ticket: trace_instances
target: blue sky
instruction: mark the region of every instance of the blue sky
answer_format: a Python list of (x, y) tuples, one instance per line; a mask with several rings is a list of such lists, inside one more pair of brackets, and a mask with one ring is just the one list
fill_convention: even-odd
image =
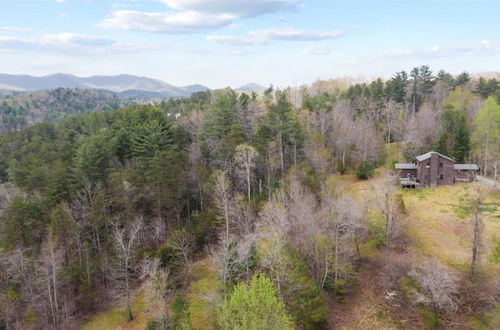
[(469, 72), (500, 71), (500, 1), (425, 1), (255, 0), (150, 0), (0, 0), (0, 72), (9, 73), (42, 75), (61, 72), (84, 76), (128, 73), (156, 78), (178, 85), (200, 83), (213, 88), (228, 86), (236, 87), (249, 82), (282, 86), (309, 83), (319, 78), (325, 79), (346, 76), (362, 79), (369, 79), (380, 76), (387, 77), (398, 70), (408, 70), (417, 65), (428, 64), (435, 70), (444, 69), (455, 74), (465, 70)]

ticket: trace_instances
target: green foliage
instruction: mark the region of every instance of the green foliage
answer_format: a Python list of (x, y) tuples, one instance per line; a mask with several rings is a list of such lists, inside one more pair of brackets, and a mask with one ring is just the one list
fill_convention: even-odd
[(500, 157), (500, 105), (491, 95), (485, 102), (482, 108), (478, 112), (474, 121), (475, 130), (472, 136), (473, 141), (476, 147), (476, 153), (481, 156), (485, 163), (485, 170), (489, 170), (489, 168), (493, 166), (487, 160), (491, 159), (492, 160)]
[(356, 176), (360, 179), (365, 179), (365, 180), (372, 176), (373, 176), (375, 166), (370, 162), (362, 162), (358, 167), (356, 170)]
[(282, 174), (294, 161), (294, 159), (302, 146), (304, 138), (300, 123), (296, 115), (293, 110), (293, 106), (288, 99), (288, 95), (284, 92), (277, 92), (277, 103), (269, 106), (269, 110), (265, 118), (263, 118), (255, 137), (255, 143), (260, 155), (268, 155), (268, 146), (275, 144), (279, 150), (278, 152), (283, 154), (283, 164), (285, 168), (282, 169)]
[(500, 85), (498, 81), (494, 78), (488, 80), (484, 79), (486, 78), (480, 77), (475, 90), (477, 94), (484, 98), (488, 98), (488, 96), (496, 94), (497, 90), (500, 90)]
[(189, 229), (193, 234), (199, 246), (201, 246), (213, 241), (216, 239), (216, 231), (220, 223), (220, 219), (214, 210), (210, 209), (201, 212), (197, 212), (191, 216), (191, 225)]
[(254, 276), (249, 285), (243, 282), (236, 285), (233, 291), (225, 301), (217, 314), (217, 318), (218, 324), (221, 329), (263, 329), (294, 329), (291, 318), (288, 314), (284, 304), (280, 299), (270, 279), (263, 275), (259, 274)]
[(177, 272), (182, 265), (182, 257), (180, 251), (174, 247), (168, 242), (167, 242), (161, 246), (158, 252), (158, 256), (160, 260), (160, 263), (163, 268), (168, 268), (172, 272)]
[(169, 131), (169, 127), (165, 119), (151, 119), (145, 122), (139, 123), (132, 135), (132, 154), (139, 159), (149, 159), (155, 156), (159, 152), (168, 148), (172, 145), (172, 139)]
[(370, 235), (370, 239), (374, 242), (375, 246), (378, 247), (384, 246), (387, 242), (386, 241), (385, 228), (385, 224), (383, 216), (379, 211), (374, 211), (368, 212), (367, 219), (367, 229)]
[(181, 330), (187, 329), (191, 329), (189, 318), (189, 314), (188, 305), (187, 301), (180, 295), (176, 295), (171, 305), (172, 315), (170, 319), (170, 325), (172, 329)]
[(26, 248), (39, 246), (43, 237), (46, 220), (41, 201), (36, 199), (28, 199), (21, 197), (14, 197), (11, 202), (5, 210), (0, 222), (1, 223), (0, 232), (0, 246), (8, 250), (14, 249), (18, 247), (22, 247)]
[(288, 292), (286, 302), (287, 307), (292, 314), (296, 323), (300, 326), (306, 329), (321, 329), (326, 327), (327, 323), (328, 308), (325, 300), (320, 290), (314, 281), (309, 275), (305, 264), (300, 254), (292, 250), (288, 250), (285, 257), (290, 265), (285, 277), (285, 282), (283, 292)]
[(441, 118), (443, 131), (439, 138), (437, 145), (437, 151), (444, 154), (448, 154), (459, 163), (464, 163), (468, 157), (471, 148), (470, 145), (470, 138), (468, 129), (466, 125), (465, 114), (460, 110), (460, 106), (454, 106), (450, 104), (446, 106)]
[(302, 108), (306, 109), (312, 112), (316, 112), (321, 110), (325, 110), (330, 111), (336, 99), (335, 96), (329, 94), (325, 92), (314, 96), (310, 96), (306, 94), (303, 99)]
[(1, 154), (0, 155), (0, 183), (2, 183), (8, 181), (9, 177), (9, 164), (7, 159), (5, 155)]
[(202, 148), (205, 158), (211, 161), (216, 160), (223, 162), (229, 162), (233, 158), (234, 150), (237, 145), (245, 142), (245, 138), (242, 120), (238, 115), (238, 109), (242, 107), (241, 101), (246, 102), (243, 100), (239, 100), (235, 92), (228, 88), (223, 90), (219, 90), (214, 93), (215, 100), (211, 105), (208, 118), (201, 133), (203, 141)]
[(112, 150), (112, 146), (110, 142), (110, 138), (106, 131), (102, 132), (102, 134), (93, 135), (83, 139), (78, 148), (74, 159), (75, 173), (77, 177), (82, 181), (87, 180), (92, 183), (95, 183), (99, 181), (104, 180), (109, 169), (109, 163)]
[(408, 76), (405, 71), (401, 71), (396, 73), (394, 77), (389, 80), (386, 85), (386, 93), (391, 99), (400, 104), (404, 104), (406, 99), (406, 92), (408, 84)]
[[(16, 93), (9, 95), (0, 95), (0, 117), (3, 117), (2, 124), (6, 131), (13, 131), (25, 128), (31, 123), (45, 121), (55, 122), (72, 115), (80, 115), (92, 112), (97, 112), (117, 109), (133, 102), (129, 100), (120, 98), (111, 93), (94, 89), (59, 88), (51, 90), (22, 93)], [(4, 133), (0, 128), (0, 134)]]
[(457, 76), (455, 80), (455, 87), (464, 87), (470, 80), (470, 75), (466, 72), (464, 71)]
[(493, 250), (490, 256), (489, 257), (489, 261), (495, 264), (500, 264), (500, 241), (497, 241)]

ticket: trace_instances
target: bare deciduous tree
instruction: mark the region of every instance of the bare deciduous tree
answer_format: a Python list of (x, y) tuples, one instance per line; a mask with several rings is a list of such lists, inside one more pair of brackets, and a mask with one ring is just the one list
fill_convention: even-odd
[(226, 239), (229, 239), (230, 229), (231, 215), (233, 203), (233, 198), (231, 189), (231, 185), (230, 181), (225, 172), (217, 169), (214, 173), (213, 178), (214, 188), (213, 186), (214, 200), (217, 208), (219, 212), (224, 218), (225, 224)]
[(236, 164), (239, 168), (244, 174), (246, 179), (247, 189), (247, 194), (248, 200), (250, 200), (251, 194), (251, 176), (252, 172), (256, 165), (255, 159), (258, 155), (257, 151), (251, 146), (247, 144), (241, 144), (236, 147), (235, 152), (235, 160)]
[(391, 247), (392, 242), (399, 232), (399, 228), (398, 219), (400, 215), (400, 206), (397, 202), (396, 198), (397, 192), (397, 188), (395, 184), (388, 174), (386, 174), (383, 180), (375, 184), (373, 188), (375, 195), (374, 202), (376, 207), (382, 214), (384, 218), (384, 230), (386, 242), (386, 257), (388, 257), (388, 253)]
[(479, 184), (475, 184), (472, 197), (469, 202), (470, 206), (465, 206), (469, 209), (470, 215), (470, 221), (472, 229), (472, 249), (470, 269), (470, 276), (472, 277), (476, 276), (481, 257), (483, 250), (483, 241), (484, 219), (487, 215), (489, 213), (497, 209), (496, 208), (483, 200), (486, 194), (486, 188)]
[(113, 236), (114, 240), (119, 263), (120, 265), (120, 275), (124, 278), (125, 284), (125, 292), (127, 304), (127, 313), (128, 319), (130, 322), (133, 318), (131, 306), (130, 287), (130, 270), (133, 253), (138, 242), (138, 234), (142, 228), (143, 222), (140, 217), (133, 222), (122, 227), (116, 223), (113, 224), (114, 228)]
[(452, 312), (456, 310), (458, 306), (458, 293), (459, 289), (458, 280), (456, 276), (445, 268), (437, 259), (433, 258), (434, 259), (427, 260), (416, 266), (410, 271), (408, 275), (414, 278), (418, 283), (423, 292), (418, 291), (414, 292), (414, 298), (416, 303), (430, 304), (435, 312), (441, 311)]
[(149, 282), (152, 286), (155, 297), (158, 304), (157, 307), (160, 311), (161, 319), (161, 329), (168, 329), (168, 320), (169, 316), (167, 299), (170, 292), (170, 286), (171, 282), (168, 269), (162, 269), (160, 266), (160, 261), (157, 257), (147, 261), (143, 268), (143, 277), (148, 277)]

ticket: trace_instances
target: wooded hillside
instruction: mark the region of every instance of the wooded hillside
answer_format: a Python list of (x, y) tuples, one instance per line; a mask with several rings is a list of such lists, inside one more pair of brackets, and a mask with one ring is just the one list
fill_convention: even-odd
[(132, 101), (118, 96), (113, 93), (90, 89), (86, 89), (58, 88), (53, 90), (32, 92), (21, 92), (9, 93), (4, 95), (0, 94), (0, 134), (20, 130), (36, 123), (45, 122), (54, 122), (71, 115), (77, 115), (100, 111), (104, 111), (121, 108), (126, 105), (131, 105)]
[[(0, 328), (78, 328), (219, 329), (424, 328), (494, 328), (499, 325), (500, 275), (500, 196), (487, 185), (461, 184), (447, 190), (401, 191), (390, 178), (394, 161), (413, 161), (415, 156), (433, 149), (462, 162), (478, 162), (483, 175), (496, 179), (500, 154), (500, 87), (495, 79), (472, 80), (466, 72), (456, 76), (422, 66), (407, 72), (398, 72), (390, 80), (351, 84), (341, 80), (320, 81), (297, 89), (275, 90), (272, 86), (262, 93), (240, 93), (227, 89), (195, 93), (189, 98), (67, 117), (54, 123), (62, 115), (120, 106), (118, 100), (105, 96), (89, 105), (86, 97), (72, 90), (47, 91), (47, 99), (61, 100), (60, 107), (36, 115), (46, 122), (0, 136), (0, 322)], [(5, 98), (14, 114), (36, 101)]]

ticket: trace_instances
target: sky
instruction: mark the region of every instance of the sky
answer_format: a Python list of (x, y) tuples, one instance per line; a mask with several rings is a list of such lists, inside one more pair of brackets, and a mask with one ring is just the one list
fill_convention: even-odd
[(58, 73), (68, 73), (80, 76), (130, 74), (151, 77), (176, 85), (202, 84), (211, 88), (234, 87), (253, 82), (268, 86), (297, 86), (321, 79), (351, 77), (361, 80), (369, 80), (378, 77), (388, 78), (395, 72), (426, 64), (436, 71), (443, 69), (455, 75), (463, 71), (471, 73), (500, 71), (500, 0), (442, 1), (308, 0), (18, 0), (0, 0), (0, 73), (43, 75)]

